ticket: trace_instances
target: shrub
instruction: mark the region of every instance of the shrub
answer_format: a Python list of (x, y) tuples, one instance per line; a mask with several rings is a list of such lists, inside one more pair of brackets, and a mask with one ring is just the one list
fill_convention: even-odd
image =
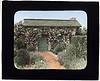
[(63, 46), (60, 44), (58, 44), (55, 48), (55, 53), (58, 54), (58, 52), (64, 51), (63, 50)]
[[(72, 69), (84, 69), (85, 68), (87, 64), (87, 60), (86, 60), (83, 58), (76, 58), (76, 56), (74, 55), (68, 54), (64, 52), (66, 51), (61, 51), (63, 52), (59, 52), (58, 55), (58, 60), (60, 63), (62, 65), (67, 68)], [(67, 51), (68, 51), (68, 50), (67, 49)]]
[(51, 49), (50, 50), (51, 52), (55, 54), (56, 53), (55, 50)]
[[(58, 61), (59, 61), (61, 65), (63, 65), (68, 68), (69, 68), (69, 65), (72, 60), (76, 58), (76, 47), (75, 47), (71, 45), (70, 45), (63, 51), (58, 53)], [(66, 51), (65, 52), (65, 50), (66, 50)]]
[(80, 28), (78, 28), (76, 32), (76, 35), (81, 35), (82, 33), (82, 29)]
[(17, 56), (18, 51), (15, 49), (14, 50), (14, 57)]
[(75, 51), (76, 49), (76, 55), (79, 57), (81, 57), (85, 55), (86, 57), (87, 55), (87, 36), (73, 36), (71, 39), (71, 43), (75, 48), (76, 46)]
[(21, 48), (25, 49), (26, 48), (26, 44), (22, 41), (25, 41), (21, 38), (17, 38), (19, 39), (16, 39), (15, 44), (18, 50), (19, 49), (23, 49)]
[(82, 35), (87, 35), (87, 30), (84, 26), (82, 30)]
[(17, 66), (24, 66), (29, 63), (30, 57), (27, 51), (23, 49), (20, 49), (18, 52), (17, 56), (15, 58), (15, 60), (14, 60)]
[(37, 62), (42, 61), (44, 61), (43, 57), (37, 52), (33, 52), (33, 55), (30, 61), (34, 64)]
[(35, 47), (31, 46), (29, 46), (28, 49), (28, 51), (35, 51)]
[(34, 65), (30, 65), (32, 66), (27, 69), (46, 69), (47, 67), (47, 65), (45, 61), (38, 61), (40, 62), (36, 62)]
[[(80, 36), (80, 35), (79, 36), (78, 35), (77, 36), (72, 36), (72, 38), (71, 38), (71, 44), (72, 44), (77, 48), (79, 47), (79, 43), (83, 46), (83, 43), (86, 43), (87, 44), (86, 42), (87, 42), (87, 36)], [(80, 42), (78, 43), (78, 42)]]
[[(77, 43), (75, 43), (76, 40), (69, 45), (67, 47), (64, 51), (58, 53), (58, 61), (59, 61), (61, 65), (63, 65), (68, 68), (75, 69), (82, 69), (86, 67), (87, 61), (87, 38), (86, 38), (83, 40), (85, 41), (80, 43), (77, 39)], [(78, 47), (75, 46), (76, 44), (77, 46)]]

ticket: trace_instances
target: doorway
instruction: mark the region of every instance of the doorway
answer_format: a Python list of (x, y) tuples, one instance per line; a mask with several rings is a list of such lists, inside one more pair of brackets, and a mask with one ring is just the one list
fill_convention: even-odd
[(48, 51), (47, 40), (46, 41), (47, 36), (46, 35), (42, 35), (39, 42), (39, 51)]

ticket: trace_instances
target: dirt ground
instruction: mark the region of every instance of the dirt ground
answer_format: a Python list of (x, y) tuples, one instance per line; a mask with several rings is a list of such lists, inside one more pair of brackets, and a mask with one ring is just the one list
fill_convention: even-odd
[(68, 69), (66, 68), (65, 67), (60, 65), (61, 64), (57, 61), (58, 59), (58, 58), (51, 54), (47, 52), (40, 52), (40, 53), (46, 61), (48, 66), (48, 69)]

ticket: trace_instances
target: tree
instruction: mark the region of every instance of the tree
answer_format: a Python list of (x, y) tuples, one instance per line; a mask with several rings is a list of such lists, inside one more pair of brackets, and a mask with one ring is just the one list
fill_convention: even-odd
[(87, 35), (87, 31), (86, 27), (83, 27), (82, 31), (82, 35)]
[(80, 28), (78, 28), (76, 32), (76, 35), (81, 35), (82, 33), (82, 29)]

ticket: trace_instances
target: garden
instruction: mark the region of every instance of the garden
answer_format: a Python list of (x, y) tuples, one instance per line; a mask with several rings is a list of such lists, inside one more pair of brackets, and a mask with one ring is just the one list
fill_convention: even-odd
[(84, 69), (86, 67), (87, 63), (87, 29), (83, 28), (84, 29), (79, 28), (76, 32), (75, 35), (71, 32), (75, 29), (71, 28), (65, 28), (61, 27), (59, 28), (55, 27), (49, 28), (45, 27), (35, 28), (31, 27), (29, 28), (21, 27), (15, 24), (14, 29), (14, 66), (18, 69), (49, 69), (48, 66), (47, 59), (44, 58), (43, 53), (45, 54), (44, 51), (41, 52), (39, 47), (41, 43), (40, 41), (42, 36), (46, 36), (47, 37), (43, 39), (45, 39), (47, 43), (45, 47), (47, 46), (47, 51), (45, 51), (50, 53), (57, 58), (56, 61), (59, 62), (60, 65), (67, 69)]

